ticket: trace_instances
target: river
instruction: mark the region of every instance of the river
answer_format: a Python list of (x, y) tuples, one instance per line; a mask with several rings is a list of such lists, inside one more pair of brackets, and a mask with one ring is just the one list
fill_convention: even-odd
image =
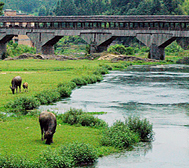
[(99, 112), (104, 111), (108, 113), (106, 114), (98, 116), (100, 118), (111, 124), (117, 120), (122, 120), (130, 115), (137, 115), (142, 118), (146, 118), (153, 124), (154, 136), (154, 141), (151, 143), (146, 143), (134, 148), (134, 150), (118, 154), (114, 154), (106, 157), (99, 158), (97, 163), (91, 167), (98, 168), (189, 168), (189, 66), (185, 65), (155, 65), (153, 66), (132, 66), (123, 71), (112, 71), (104, 77), (102, 82), (85, 86), (82, 87), (73, 91), (71, 97), (59, 102), (54, 105), (44, 106), (39, 107), (41, 110), (48, 109), (61, 113), (66, 111), (71, 108), (83, 109), (85, 111), (91, 112), (95, 111)]

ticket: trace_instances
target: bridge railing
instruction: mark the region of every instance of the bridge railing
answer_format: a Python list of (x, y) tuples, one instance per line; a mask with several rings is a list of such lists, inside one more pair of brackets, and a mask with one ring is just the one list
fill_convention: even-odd
[(93, 29), (100, 29), (127, 30), (169, 30), (188, 31), (189, 29), (189, 24), (184, 24), (180, 25), (180, 24), (173, 25), (161, 24), (157, 26), (158, 25), (151, 25), (153, 24), (145, 25), (135, 25), (135, 23), (119, 23), (121, 24), (115, 23), (105, 23), (101, 24), (97, 23), (87, 23), (89, 24), (83, 23), (41, 23), (5, 23), (0, 23), (0, 28), (5, 28), (9, 29), (13, 28), (20, 29), (55, 29), (72, 30)]

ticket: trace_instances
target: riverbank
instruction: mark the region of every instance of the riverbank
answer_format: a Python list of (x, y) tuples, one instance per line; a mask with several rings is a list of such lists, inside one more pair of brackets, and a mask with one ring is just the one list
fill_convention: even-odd
[[(129, 62), (116, 62), (104, 61), (92, 60), (94, 61), (86, 60), (58, 61), (54, 60), (36, 60), (30, 59), (28, 60), (23, 60), (1, 61), (1, 70), (0, 75), (2, 80), (1, 91), (1, 111), (6, 111), (4, 105), (10, 101), (18, 98), (24, 96), (33, 96), (38, 93), (44, 90), (53, 89), (57, 88), (57, 85), (62, 82), (69, 82), (73, 79), (77, 77), (89, 76), (93, 74), (98, 68), (103, 67), (111, 67), (112, 70), (119, 69), (123, 69), (132, 64)], [(7, 149), (3, 152), (0, 153), (3, 155), (8, 152), (15, 155), (20, 154), (20, 156), (28, 154), (29, 157), (37, 158), (41, 152), (39, 152), (40, 150), (47, 149), (47, 146), (43, 144), (40, 140), (40, 133), (38, 121), (37, 117), (26, 117), (21, 116), (21, 120), (14, 117), (4, 122), (3, 119), (0, 124), (4, 131), (1, 138), (1, 149)], [(74, 127), (78, 129), (76, 132), (78, 132), (80, 137), (76, 137), (76, 139), (85, 140), (95, 146), (95, 143), (99, 143), (98, 139), (99, 141), (101, 134), (101, 130), (97, 130), (92, 128)], [(27, 81), (29, 84), (29, 92), (23, 92), (13, 95), (9, 87), (11, 79), (17, 75), (22, 76), (23, 82)], [(58, 129), (62, 131), (66, 130), (67, 134), (71, 135), (69, 140), (74, 141), (75, 132), (71, 132), (73, 131), (73, 126), (67, 127), (64, 125), (58, 125)], [(116, 151), (116, 148), (102, 147), (100, 151), (102, 151), (100, 155), (105, 155)], [(55, 149), (58, 147), (55, 145), (61, 145), (65, 144), (64, 138), (59, 137), (63, 139), (56, 144), (55, 143), (49, 148)], [(23, 151), (14, 149), (20, 146), (20, 148), (23, 147), (24, 142), (26, 145)], [(28, 148), (33, 149), (31, 153), (27, 153)], [(95, 141), (92, 140), (95, 134), (97, 138)], [(37, 148), (35, 151), (35, 145), (39, 145)], [(90, 134), (85, 130), (89, 129)], [(33, 156), (32, 152), (34, 152), (36, 156)], [(133, 64), (137, 64), (137, 62), (133, 62)], [(60, 135), (64, 135), (63, 131)], [(7, 148), (5, 147), (10, 147), (13, 149)], [(11, 140), (14, 139), (14, 142)]]

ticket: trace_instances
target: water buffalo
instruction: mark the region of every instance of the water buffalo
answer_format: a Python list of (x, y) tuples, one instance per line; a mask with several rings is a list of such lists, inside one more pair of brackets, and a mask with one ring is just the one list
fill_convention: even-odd
[(23, 88), (25, 91), (26, 93), (26, 89), (28, 92), (28, 83), (26, 82), (23, 83)]
[(17, 76), (13, 78), (11, 82), (12, 86), (9, 87), (11, 88), (13, 95), (15, 91), (15, 88), (17, 93), (18, 91), (17, 90), (19, 86), (19, 90), (21, 93), (21, 88), (22, 78), (19, 76)]
[[(45, 111), (41, 113), (39, 117), (39, 121), (41, 129), (41, 140), (44, 141), (42, 140), (46, 139), (46, 144), (47, 144), (51, 145), (49, 144), (53, 143), (53, 135), (55, 132), (57, 124), (56, 118), (54, 114), (50, 112)], [(44, 134), (44, 139), (43, 136), (43, 132)]]

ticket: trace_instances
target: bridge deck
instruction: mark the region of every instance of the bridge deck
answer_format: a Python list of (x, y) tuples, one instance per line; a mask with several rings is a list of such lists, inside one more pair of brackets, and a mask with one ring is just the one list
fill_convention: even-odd
[(15, 16), (9, 17), (5, 16), (1, 16), (0, 18), (0, 22), (31, 22), (40, 23), (59, 22), (102, 22), (100, 23), (107, 22), (118, 22), (122, 23), (125, 22), (129, 23), (129, 22), (133, 23), (133, 22), (137, 23), (141, 22), (148, 23), (148, 22), (155, 23), (159, 22), (172, 23), (189, 23), (189, 15), (93, 15), (91, 16), (27, 16), (29, 17)]

